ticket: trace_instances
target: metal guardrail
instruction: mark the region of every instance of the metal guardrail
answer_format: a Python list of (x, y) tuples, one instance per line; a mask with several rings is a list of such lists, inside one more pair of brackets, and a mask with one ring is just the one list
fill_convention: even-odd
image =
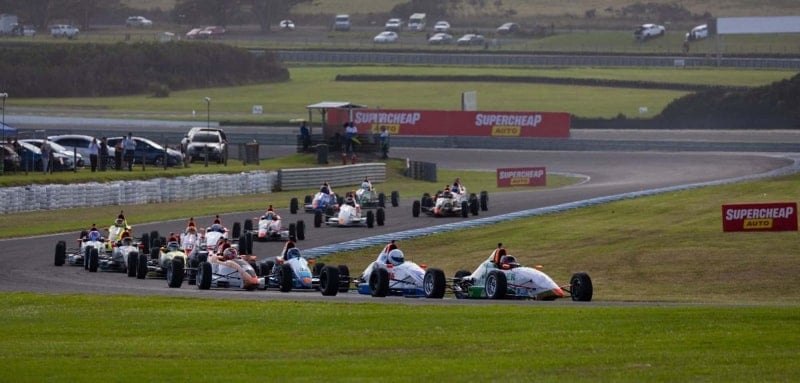
[(364, 177), (369, 177), (370, 181), (374, 183), (381, 183), (386, 181), (386, 165), (383, 163), (366, 163), (359, 164), (317, 168), (283, 169), (278, 171), (278, 177), (275, 190), (278, 191), (299, 190), (319, 187), (322, 183), (327, 181), (334, 189), (339, 185), (358, 185), (363, 181)]

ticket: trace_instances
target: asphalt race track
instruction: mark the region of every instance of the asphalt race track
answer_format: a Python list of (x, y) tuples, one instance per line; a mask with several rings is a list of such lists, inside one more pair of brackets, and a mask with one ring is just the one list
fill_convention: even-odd
[[(532, 189), (528, 191), (490, 194), (489, 212), (481, 212), (480, 217), (647, 189), (724, 179), (762, 173), (790, 165), (794, 158), (776, 154), (728, 153), (600, 152), (562, 152), (393, 148), (392, 155), (396, 157), (435, 162), (440, 169), (493, 170), (499, 167), (546, 166), (548, 173), (566, 173), (584, 176), (585, 182), (555, 190)], [(380, 301), (354, 292), (333, 297), (323, 297), (317, 292), (301, 292), (281, 293), (273, 290), (248, 292), (231, 289), (201, 291), (186, 284), (180, 289), (170, 289), (164, 280), (138, 280), (121, 273), (89, 273), (81, 267), (55, 267), (53, 263), (55, 243), (64, 239), (72, 248), (78, 233), (70, 233), (0, 241), (4, 250), (0, 256), (0, 291), (19, 291), (45, 293), (129, 294), (195, 297), (227, 297), (241, 299), (271, 299), (357, 301)], [(411, 214), (411, 202), (421, 196), (401, 195), (400, 207), (387, 207), (386, 226), (371, 229), (357, 228), (313, 227), (313, 215), (301, 212), (293, 216), (286, 210), (278, 210), (286, 224), (303, 218), (306, 223), (306, 240), (298, 243), (301, 250), (359, 238), (451, 222), (462, 218), (437, 219), (424, 216), (413, 218)], [(164, 235), (182, 230), (187, 219), (149, 224), (138, 224), (135, 217), (127, 217), (136, 234), (157, 230)], [(254, 252), (260, 259), (277, 255), (284, 244), (276, 242), (254, 243)], [(223, 223), (230, 228), (234, 222), (255, 217), (260, 211), (222, 215)], [(210, 225), (213, 214), (198, 207), (197, 221), (200, 226)], [(429, 300), (388, 297), (383, 301), (404, 302), (434, 302)], [(445, 297), (442, 303), (473, 303), (473, 300), (457, 300)], [(480, 192), (481, 185), (465, 185), (469, 192)], [(351, 265), (351, 277), (362, 271)], [(114, 217), (109, 217), (108, 221), (97, 224), (111, 224)], [(487, 243), (487, 253), (493, 247), (494, 243)], [(443, 186), (453, 180), (439, 180)], [(265, 207), (274, 201), (264, 200)]]

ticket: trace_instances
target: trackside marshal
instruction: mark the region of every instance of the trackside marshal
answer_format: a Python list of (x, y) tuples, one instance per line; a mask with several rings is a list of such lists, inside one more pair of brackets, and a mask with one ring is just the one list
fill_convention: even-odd
[(780, 203), (740, 204), (722, 205), (723, 232), (760, 231), (798, 231), (797, 202), (782, 202)]

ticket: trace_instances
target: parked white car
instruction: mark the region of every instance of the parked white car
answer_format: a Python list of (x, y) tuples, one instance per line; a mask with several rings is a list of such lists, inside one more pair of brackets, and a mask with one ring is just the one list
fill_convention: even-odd
[(438, 45), (449, 44), (451, 43), (453, 38), (452, 35), (445, 33), (437, 33), (428, 39), (428, 43), (432, 45)]
[(398, 32), (402, 31), (402, 27), (403, 23), (401, 19), (397, 18), (391, 18), (386, 22), (385, 26), (385, 30), (388, 31)]
[(78, 28), (71, 25), (62, 24), (59, 24), (51, 26), (50, 31), (51, 36), (56, 38), (61, 37), (72, 39), (78, 36), (79, 32)]
[(142, 16), (132, 16), (127, 18), (126, 23), (126, 27), (131, 28), (148, 28), (152, 27), (153, 23), (152, 21)]
[(279, 24), (280, 29), (286, 31), (294, 31), (295, 29), (295, 25), (293, 21), (292, 20), (284, 19), (286, 20), (281, 20)]
[(449, 31), (451, 27), (448, 21), (437, 21), (434, 26), (434, 32), (440, 33), (444, 33)]
[(661, 25), (653, 24), (643, 24), (636, 28), (634, 32), (634, 36), (636, 40), (643, 41), (652, 38), (665, 35), (665, 27)]
[(693, 28), (687, 33), (685, 37), (686, 41), (691, 41), (704, 39), (708, 37), (708, 31), (707, 24), (703, 24)]
[(394, 43), (398, 41), (399, 37), (399, 36), (396, 32), (390, 31), (383, 31), (374, 37), (373, 41), (376, 43)]

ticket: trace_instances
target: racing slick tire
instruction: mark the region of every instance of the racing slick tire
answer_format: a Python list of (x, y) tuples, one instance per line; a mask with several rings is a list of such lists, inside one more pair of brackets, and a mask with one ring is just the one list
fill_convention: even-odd
[(249, 233), (249, 232), (253, 231), (254, 225), (253, 221), (252, 219), (248, 219), (244, 221), (243, 225), (243, 229), (245, 233)]
[(386, 197), (384, 193), (379, 193), (378, 196), (378, 206), (382, 208), (385, 208), (385, 205)]
[(66, 259), (66, 241), (58, 241), (55, 248), (55, 253), (54, 266), (64, 266)]
[(199, 260), (195, 257), (193, 257), (188, 260), (189, 264), (188, 277), (188, 279), (187, 283), (190, 285), (196, 285), (197, 279), (197, 271), (199, 264)]
[(201, 262), (198, 267), (197, 274), (197, 281), (196, 281), (198, 289), (202, 290), (206, 290), (210, 289), (211, 285), (212, 275), (212, 265), (208, 262)]
[(136, 279), (145, 279), (148, 272), (148, 268), (147, 264), (148, 260), (148, 254), (140, 254), (136, 263)]
[(261, 264), (261, 268), (262, 276), (267, 280), (265, 285), (265, 289), (270, 286), (269, 285), (269, 278), (272, 274), (272, 270), (274, 269), (275, 263), (275, 262), (271, 260), (265, 262)]
[(419, 217), (421, 209), (421, 204), (419, 200), (414, 200), (412, 206), (412, 216), (416, 218), (417, 217)]
[(481, 190), (479, 199), (480, 201), (480, 210), (484, 211), (488, 211), (488, 192), (486, 191), (482, 191)]
[(293, 276), (293, 271), (290, 264), (285, 264), (280, 266), (278, 278), (280, 286), (279, 287), (280, 292), (290, 292), (292, 288)]
[(369, 228), (373, 228), (375, 223), (375, 215), (373, 211), (371, 210), (369, 211), (367, 211), (366, 221), (368, 229)]
[(478, 198), (474, 196), (470, 198), (469, 202), (470, 212), (473, 216), (477, 216), (479, 214), (479, 210), (480, 208)]
[(497, 270), (492, 270), (489, 274), (486, 279), (485, 288), (485, 293), (489, 299), (502, 299), (506, 296), (507, 290), (507, 281), (506, 274), (501, 271)]
[(304, 198), (304, 204), (311, 204), (313, 200), (313, 199), (311, 195), (305, 195)]
[(296, 237), (297, 240), (305, 240), (305, 222), (302, 220), (298, 220), (296, 223), (297, 236)]
[(153, 247), (157, 247), (160, 246), (159, 242), (159, 238), (160, 238), (158, 230), (154, 230), (150, 232), (150, 236), (149, 237), (150, 241), (149, 246), (144, 249), (149, 249)]
[(99, 264), (99, 254), (98, 249), (92, 247), (89, 252), (88, 263), (88, 268), (89, 272), (97, 272)]
[(247, 235), (241, 234), (243, 235), (238, 236), (238, 250), (241, 256), (242, 255), (248, 255), (251, 254), (247, 252), (248, 248), (247, 247)]
[(292, 197), (290, 201), (290, 213), (292, 214), (296, 214), (298, 210), (299, 206), (298, 200), (296, 197)]
[(88, 259), (89, 259), (90, 249), (92, 248), (88, 247), (85, 247), (83, 253), (83, 262), (84, 270), (88, 270), (89, 266)]
[(463, 218), (467, 218), (469, 213), (469, 205), (467, 201), (462, 201), (461, 206), (461, 215)]
[(160, 247), (156, 246), (150, 248), (150, 259), (157, 260), (160, 258)]
[(295, 223), (290, 223), (288, 228), (289, 236), (292, 237), (297, 238), (297, 228)]
[(423, 280), (423, 288), (426, 298), (442, 299), (444, 295), (446, 287), (446, 281), (444, 272), (440, 269), (432, 268), (426, 271)]
[(136, 251), (132, 251), (128, 253), (126, 261), (127, 265), (126, 271), (128, 277), (135, 277), (137, 272), (137, 264), (139, 257), (139, 253)]
[(571, 277), (570, 284), (570, 290), (572, 301), (580, 301), (587, 302), (591, 301), (593, 294), (593, 287), (591, 279), (587, 273), (576, 273)]
[(385, 220), (385, 212), (383, 208), (379, 208), (376, 213), (376, 222), (378, 225), (379, 226), (384, 226)]
[(322, 221), (322, 212), (318, 210), (314, 212), (314, 227), (318, 228), (321, 227)]
[(338, 294), (339, 288), (339, 268), (334, 266), (330, 265), (324, 267), (321, 271), (319, 275), (320, 290), (323, 296), (334, 296)]
[(184, 263), (182, 258), (177, 257), (172, 259), (168, 267), (166, 275), (167, 279), (168, 286), (171, 288), (180, 288), (183, 282), (184, 276)]
[(339, 275), (339, 289), (338, 287), (339, 292), (344, 293), (349, 292), (350, 286), (350, 278), (349, 267), (345, 265), (338, 265)]
[(241, 223), (239, 222), (234, 222), (232, 227), (232, 231), (231, 235), (233, 238), (237, 238), (240, 236), (241, 232)]
[(249, 255), (253, 255), (253, 236), (247, 235), (244, 236), (246, 237), (247, 253)]
[(397, 191), (393, 191), (392, 190), (390, 200), (391, 198), (391, 203), (392, 207), (398, 207), (399, 205), (399, 192)]
[(388, 294), (389, 286), (389, 274), (387, 270), (383, 268), (376, 268), (370, 275), (369, 284), (371, 296), (376, 297), (384, 297)]
[(140, 242), (141, 248), (145, 249), (149, 249), (151, 247), (150, 244), (150, 238), (149, 233), (143, 233), (140, 239)]
[(424, 193), (421, 199), (422, 205), (424, 207), (426, 207), (430, 208), (434, 206), (435, 202), (429, 193), (425, 192), (427, 193)]

